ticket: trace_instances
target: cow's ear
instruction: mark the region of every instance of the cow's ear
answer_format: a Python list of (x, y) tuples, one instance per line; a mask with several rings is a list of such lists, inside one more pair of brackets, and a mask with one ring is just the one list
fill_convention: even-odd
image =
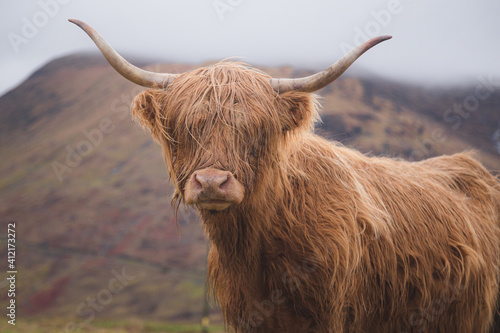
[(317, 104), (315, 96), (310, 93), (292, 91), (283, 93), (278, 96), (280, 116), (284, 131), (287, 131), (299, 128), (308, 130), (311, 129), (318, 116), (317, 111)]
[(161, 114), (163, 111), (159, 102), (159, 91), (155, 90), (145, 90), (137, 95), (134, 99), (132, 103), (132, 115), (135, 120), (137, 120), (142, 127), (148, 129), (152, 135), (155, 139), (159, 139), (160, 127), (161, 125), (159, 121)]

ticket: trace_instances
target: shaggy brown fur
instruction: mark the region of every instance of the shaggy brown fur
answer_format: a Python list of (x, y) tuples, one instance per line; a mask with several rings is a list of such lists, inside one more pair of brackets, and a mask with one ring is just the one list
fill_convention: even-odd
[(206, 231), (212, 243), (208, 271), (209, 281), (227, 323), (239, 332), (486, 332), (491, 325), (499, 291), (500, 265), (500, 183), (468, 154), (438, 157), (419, 162), (370, 157), (323, 139), (312, 133), (313, 123), (318, 116), (315, 96), (308, 93), (291, 92), (277, 95), (266, 80), (266, 75), (237, 63), (221, 63), (181, 75), (167, 90), (148, 90), (135, 97), (133, 113), (163, 147), (168, 170), (176, 189), (174, 202), (181, 202), (186, 181), (194, 171), (208, 167), (231, 171), (245, 188), (245, 201), (220, 212), (199, 210)]

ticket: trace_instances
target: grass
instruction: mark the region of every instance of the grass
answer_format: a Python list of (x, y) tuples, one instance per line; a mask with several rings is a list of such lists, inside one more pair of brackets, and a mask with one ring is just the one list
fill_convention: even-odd
[[(16, 320), (16, 326), (8, 324), (6, 320), (0, 321), (0, 332), (5, 333), (64, 333), (68, 332), (83, 333), (89, 332), (98, 333), (196, 333), (201, 332), (201, 324), (170, 323), (154, 321), (145, 321), (137, 319), (130, 320), (119, 320), (97, 321), (93, 322), (87, 327), (74, 330), (66, 330), (65, 327), (67, 322), (63, 320), (41, 320), (37, 321), (33, 320)], [(225, 328), (221, 325), (213, 325), (209, 327), (209, 333), (223, 333)]]

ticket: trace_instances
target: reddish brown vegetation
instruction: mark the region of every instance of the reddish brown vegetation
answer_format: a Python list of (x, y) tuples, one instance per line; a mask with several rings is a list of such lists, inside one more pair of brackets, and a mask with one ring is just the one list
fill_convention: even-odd
[(36, 314), (44, 311), (48, 308), (54, 306), (56, 302), (58, 297), (64, 293), (66, 286), (70, 280), (70, 277), (64, 276), (57, 279), (49, 288), (31, 295), (28, 299), (26, 305), (26, 310), (28, 314)]
[(492, 323), (499, 289), (500, 263), (500, 183), (468, 154), (445, 156), (417, 162), (371, 157), (323, 139), (312, 133), (313, 123), (318, 116), (315, 96), (309, 93), (293, 92), (278, 94), (272, 89), (264, 75), (240, 64), (222, 63), (181, 75), (165, 90), (147, 90), (136, 97), (132, 112), (163, 147), (168, 170), (176, 188), (174, 202), (183, 201), (187, 182), (196, 170), (211, 168), (230, 171), (245, 188), (244, 201), (221, 211), (198, 209), (212, 244), (209, 259), (209, 280), (226, 320), (236, 331), (291, 332), (486, 332)]

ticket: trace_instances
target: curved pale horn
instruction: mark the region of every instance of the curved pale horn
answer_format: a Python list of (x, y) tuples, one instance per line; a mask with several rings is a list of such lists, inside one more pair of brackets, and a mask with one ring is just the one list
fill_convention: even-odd
[(82, 21), (73, 19), (69, 19), (69, 21), (77, 25), (89, 35), (89, 36), (95, 43), (112, 67), (120, 74), (127, 79), (139, 85), (150, 88), (166, 88), (169, 84), (173, 82), (178, 75), (176, 74), (156, 73), (143, 70), (131, 64), (118, 54), (94, 29)]
[(295, 90), (295, 91), (312, 92), (316, 91), (328, 85), (342, 75), (354, 62), (358, 58), (365, 52), (379, 43), (392, 38), (392, 36), (380, 36), (365, 42), (349, 52), (340, 59), (333, 65), (322, 71), (306, 77), (293, 79), (285, 78), (273, 78), (269, 80), (274, 90), (279, 93)]

